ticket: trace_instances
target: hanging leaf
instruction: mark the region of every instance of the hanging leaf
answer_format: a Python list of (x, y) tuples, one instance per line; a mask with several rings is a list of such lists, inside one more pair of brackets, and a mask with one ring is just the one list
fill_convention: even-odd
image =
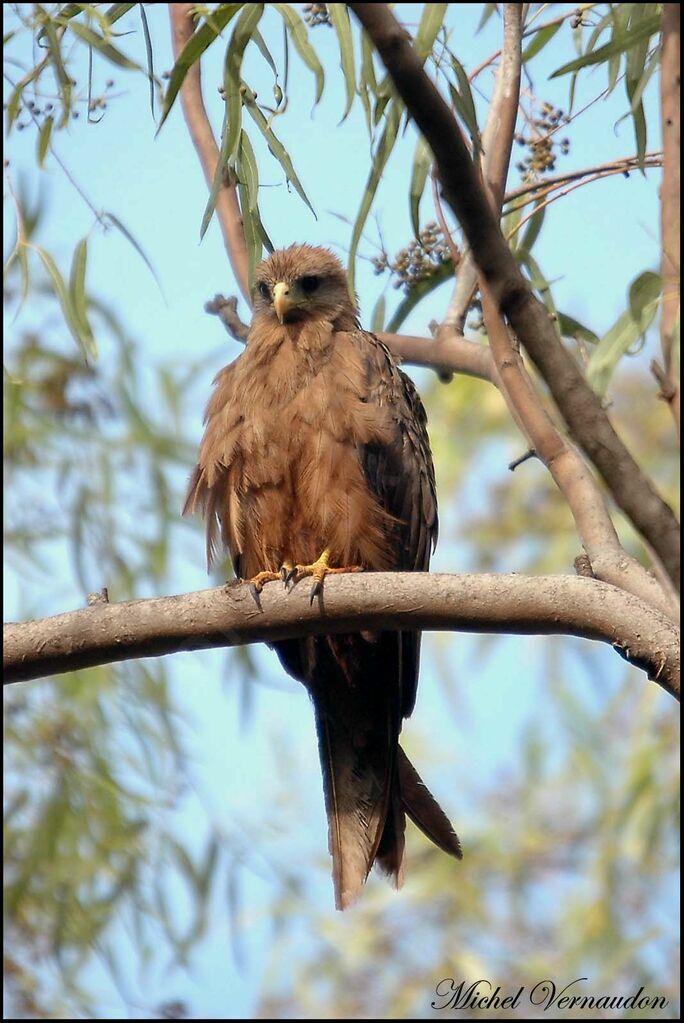
[(211, 23), (207, 21), (197, 29), (190, 38), (177, 58), (171, 71), (163, 102), (162, 115), (158, 130), (160, 130), (172, 108), (179, 91), (189, 70), (207, 49), (218, 37), (221, 32), (244, 5), (240, 3), (221, 4), (212, 12)]
[(353, 227), (349, 253), (348, 272), (351, 290), (354, 291), (355, 261), (358, 247), (366, 220), (370, 211), (385, 166), (390, 156), (396, 140), (403, 110), (403, 104), (397, 99), (392, 102), (388, 110), (385, 127), (373, 157), (371, 168), (362, 199), (360, 208)]
[(648, 39), (660, 31), (662, 18), (660, 12), (646, 16), (641, 22), (618, 36), (614, 35), (611, 41), (598, 49), (564, 65), (550, 75), (552, 79), (580, 69), (589, 66), (607, 61), (610, 57), (621, 55), (644, 39)]
[(325, 81), (324, 69), (313, 46), (311, 45), (305, 23), (289, 4), (276, 3), (272, 5), (281, 15), (286, 24), (294, 46), (304, 63), (314, 73), (316, 84), (315, 104), (319, 102), (323, 93)]
[(315, 216), (315, 212), (303, 188), (287, 150), (276, 136), (256, 102), (256, 96), (249, 87), (244, 85), (245, 92), (243, 98), (245, 107), (268, 143), (269, 149), (274, 157), (278, 160), (285, 173), (286, 177)]
[(337, 35), (340, 50), (341, 64), (345, 83), (346, 95), (346, 106), (341, 120), (344, 121), (350, 112), (356, 93), (356, 81), (353, 40), (348, 9), (345, 4), (331, 3), (327, 7), (333, 27)]
[(444, 17), (449, 5), (445, 3), (425, 3), (423, 7), (421, 18), (413, 45), (415, 52), (423, 64), (431, 52), (440, 29), (444, 23)]
[(629, 307), (602, 338), (592, 354), (587, 367), (587, 377), (594, 390), (600, 395), (605, 394), (611, 378), (619, 361), (646, 332), (654, 320), (660, 301), (662, 289), (662, 281), (659, 275), (650, 271), (642, 274), (631, 283), (629, 294)]
[(549, 25), (538, 30), (534, 35), (532, 42), (528, 44), (522, 55), (522, 62), (526, 63), (539, 53), (556, 34), (561, 27), (561, 21), (553, 25)]
[(414, 157), (410, 189), (410, 200), (411, 220), (414, 236), (418, 239), (420, 231), (420, 204), (426, 182), (433, 160), (433, 153), (421, 134), (418, 139)]

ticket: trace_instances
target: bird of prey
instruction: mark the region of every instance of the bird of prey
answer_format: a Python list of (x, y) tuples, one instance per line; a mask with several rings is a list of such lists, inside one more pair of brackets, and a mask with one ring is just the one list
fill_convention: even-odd
[[(438, 530), (434, 474), (423, 406), (411, 380), (397, 367), (388, 348), (372, 334), (361, 329), (341, 262), (326, 249), (303, 244), (272, 253), (255, 271), (253, 317), (244, 353), (218, 374), (205, 417), (206, 426), (184, 511), (202, 510), (206, 518), (208, 563), (227, 548), (237, 577), (249, 581), (257, 593), (270, 580), (284, 580), (286, 588), (310, 577), (312, 601), (329, 573), (363, 570), (426, 571)], [(442, 850), (461, 859), (460, 843), (448, 820), (399, 746), (402, 719), (411, 714), (416, 697), (420, 635), (416, 631), (316, 636), (272, 643), (285, 670), (305, 685), (314, 705), (328, 823), (337, 909), (343, 909), (358, 896), (374, 862), (400, 886), (403, 879), (405, 814)]]

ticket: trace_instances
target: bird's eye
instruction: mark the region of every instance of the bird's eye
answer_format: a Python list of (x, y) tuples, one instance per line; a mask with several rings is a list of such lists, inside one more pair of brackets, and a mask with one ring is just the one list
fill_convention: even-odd
[(321, 282), (320, 278), (316, 276), (305, 276), (300, 279), (300, 284), (302, 289), (305, 294), (311, 294), (317, 290)]
[(263, 281), (259, 281), (257, 287), (259, 293), (264, 299), (269, 300), (271, 296), (269, 286)]

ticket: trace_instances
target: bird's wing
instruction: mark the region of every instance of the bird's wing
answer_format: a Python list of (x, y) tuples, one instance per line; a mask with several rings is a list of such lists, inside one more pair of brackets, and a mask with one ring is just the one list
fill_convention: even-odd
[(200, 510), (205, 518), (207, 562), (210, 568), (226, 550), (230, 551), (236, 576), (241, 578), (241, 514), (236, 500), (235, 481), (239, 466), (236, 462), (235, 437), (240, 415), (240, 405), (235, 401), (234, 386), (236, 361), (221, 370), (214, 381), (214, 388), (204, 416), (206, 428), (200, 447), (198, 460), (189, 482), (183, 515), (188, 515)]
[[(427, 571), (438, 533), (437, 501), (434, 469), (427, 431), (427, 417), (421, 400), (411, 379), (399, 369), (387, 347), (372, 334), (358, 330), (352, 337), (364, 353), (369, 383), (368, 400), (391, 409), (393, 427), (390, 440), (382, 444), (363, 445), (359, 453), (369, 487), (387, 512), (397, 520), (397, 543), (393, 547), (395, 553), (392, 568), (399, 571)], [(415, 701), (417, 683), (420, 636), (418, 632), (403, 632), (402, 637), (402, 713), (405, 718), (411, 714)]]

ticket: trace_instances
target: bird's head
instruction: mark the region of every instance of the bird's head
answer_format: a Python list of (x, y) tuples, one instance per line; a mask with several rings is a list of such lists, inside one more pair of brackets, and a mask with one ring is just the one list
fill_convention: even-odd
[(253, 293), (254, 314), (276, 318), (281, 324), (325, 319), (339, 329), (350, 329), (356, 320), (357, 310), (350, 294), (345, 270), (336, 256), (325, 248), (296, 244), (273, 253), (257, 267)]

